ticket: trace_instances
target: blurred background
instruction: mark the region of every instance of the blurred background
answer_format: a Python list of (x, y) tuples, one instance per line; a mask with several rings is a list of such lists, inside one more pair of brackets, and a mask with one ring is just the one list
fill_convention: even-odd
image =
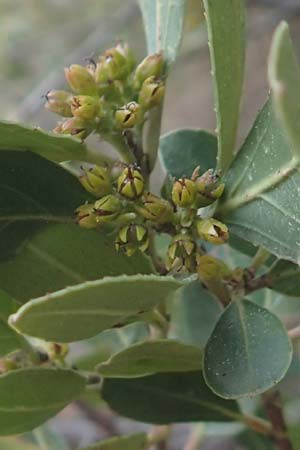
[[(98, 55), (120, 38), (129, 43), (140, 59), (145, 53), (145, 42), (140, 14), (135, 0), (0, 0), (0, 86), (1, 100), (0, 119), (18, 121), (51, 130), (57, 121), (55, 116), (43, 110), (43, 96), (48, 90), (66, 87), (63, 74), (63, 68), (73, 63), (84, 64), (85, 58)], [(214, 129), (215, 124), (210, 73), (210, 66), (201, 0), (188, 0), (185, 33), (181, 53), (169, 79), (163, 122), (163, 133), (182, 126)], [(268, 93), (267, 72), (267, 58), (273, 30), (280, 20), (285, 19), (290, 23), (295, 45), (299, 44), (300, 34), (300, 0), (248, 0), (246, 77), (239, 136), (239, 143), (244, 139)], [(43, 433), (35, 435), (43, 450), (77, 448), (112, 435), (135, 431), (141, 426), (127, 420), (116, 420), (109, 411), (96, 409), (93, 396), (89, 402), (80, 401), (65, 410), (57, 419), (50, 421), (50, 428), (44, 428)], [(232, 440), (232, 426), (220, 427), (205, 431), (208, 437), (201, 448), (206, 450), (219, 449), (227, 450), (249, 448), (257, 450), (273, 448), (261, 442), (255, 443), (253, 436), (253, 447), (244, 447), (241, 439), (238, 444)], [(105, 337), (78, 347), (78, 353), (97, 347), (98, 357), (100, 352), (108, 354), (121, 345), (122, 337), (107, 333)], [(33, 450), (37, 448), (31, 444), (21, 444), (20, 438), (0, 439), (0, 450)], [(182, 450), (182, 436), (186, 436), (187, 426), (176, 427), (171, 450)], [(53, 430), (58, 431), (64, 438), (68, 445), (53, 436)], [(135, 330), (128, 334), (133, 342), (136, 338), (135, 333), (144, 333), (143, 329)], [(33, 440), (29, 434), (28, 441)]]

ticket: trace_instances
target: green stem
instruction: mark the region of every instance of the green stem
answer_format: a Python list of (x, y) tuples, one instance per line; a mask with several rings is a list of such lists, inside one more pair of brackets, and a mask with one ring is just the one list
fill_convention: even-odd
[(250, 267), (255, 271), (253, 272), (255, 272), (262, 267), (269, 258), (271, 255), (271, 253), (269, 251), (262, 247), (259, 247), (253, 259)]
[(126, 143), (121, 133), (118, 133), (114, 134), (108, 134), (102, 137), (106, 140), (106, 141), (110, 143), (118, 152), (123, 159), (125, 163), (130, 164), (134, 164), (135, 160), (134, 156), (129, 148)]
[(144, 151), (148, 157), (149, 169), (151, 173), (155, 165), (157, 157), (159, 144), (162, 116), (163, 108), (163, 104), (162, 106), (157, 107), (152, 110), (150, 110), (147, 122), (144, 128)]

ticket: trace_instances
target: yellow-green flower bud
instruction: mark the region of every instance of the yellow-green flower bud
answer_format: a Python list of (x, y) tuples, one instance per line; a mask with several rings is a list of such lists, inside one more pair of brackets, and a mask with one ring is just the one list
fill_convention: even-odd
[(209, 219), (198, 220), (196, 224), (197, 232), (199, 237), (213, 244), (218, 245), (223, 244), (227, 242), (229, 237), (228, 229), (226, 225), (215, 219), (211, 218)]
[(219, 198), (220, 198), (223, 193), (225, 187), (224, 183), (220, 183), (220, 180), (218, 174), (215, 174), (213, 170), (211, 168), (200, 177), (196, 178), (197, 193), (198, 191), (197, 200), (197, 207), (203, 207), (207, 206), (211, 204)]
[(53, 131), (58, 134), (67, 134), (80, 139), (83, 140), (92, 133), (93, 130), (91, 126), (86, 124), (87, 123), (77, 117), (73, 117), (71, 118), (66, 120), (60, 123)]
[(128, 166), (123, 170), (118, 179), (117, 184), (118, 192), (123, 196), (129, 199), (133, 200), (139, 198), (143, 194), (144, 190), (144, 179), (139, 169), (133, 166)]
[(121, 228), (118, 234), (115, 244), (117, 251), (124, 251), (127, 256), (131, 256), (138, 250), (144, 252), (148, 249), (149, 245), (149, 237), (147, 228), (143, 225), (131, 224), (132, 225), (127, 225)]
[(119, 43), (117, 46), (106, 51), (104, 56), (105, 58), (105, 64), (107, 72), (109, 79), (114, 80), (124, 80), (131, 72), (133, 68), (132, 54), (130, 52), (128, 46), (126, 47)]
[(146, 109), (149, 109), (154, 107), (160, 105), (163, 99), (165, 91), (165, 87), (163, 82), (155, 77), (153, 76), (146, 79), (143, 84), (140, 91), (139, 96), (139, 102), (142, 107)]
[(122, 210), (122, 203), (116, 196), (112, 195), (108, 195), (95, 202), (94, 206), (94, 210), (96, 217), (96, 222), (99, 224), (112, 222), (120, 213)]
[(111, 192), (112, 188), (110, 175), (107, 169), (103, 167), (97, 166), (93, 166), (95, 167), (85, 170), (84, 171), (84, 175), (79, 178), (79, 180), (84, 188), (89, 192), (98, 198), (106, 195)]
[(179, 234), (174, 237), (171, 242), (168, 248), (167, 255), (166, 266), (168, 270), (176, 269), (177, 271), (184, 270), (189, 272), (194, 270), (196, 263), (195, 254), (197, 246), (195, 242), (191, 236), (187, 234)]
[(73, 115), (78, 118), (84, 120), (88, 121), (93, 119), (99, 114), (100, 110), (100, 103), (98, 98), (90, 96), (84, 95), (77, 95), (72, 98), (71, 103), (71, 110)]
[(52, 112), (64, 117), (72, 117), (71, 107), (70, 104), (71, 94), (68, 92), (61, 90), (52, 90), (48, 92), (46, 96), (45, 95), (46, 99), (45, 109)]
[(96, 217), (94, 211), (94, 205), (92, 204), (87, 203), (87, 204), (82, 205), (76, 209), (75, 213), (76, 215), (76, 221), (81, 227), (89, 229), (95, 228), (97, 226)]
[(166, 200), (160, 198), (148, 192), (144, 196), (142, 200), (142, 206), (137, 206), (136, 209), (141, 216), (150, 221), (154, 222), (158, 224), (165, 224), (172, 221), (173, 215), (173, 208), (171, 204)]
[(194, 203), (196, 196), (197, 191), (195, 182), (187, 178), (180, 178), (174, 182), (172, 190), (172, 199), (175, 205), (182, 207), (189, 207)]
[(69, 67), (65, 69), (65, 76), (68, 83), (73, 92), (80, 94), (86, 95), (90, 95), (92, 96), (97, 94), (97, 90), (96, 83), (94, 78), (88, 69), (80, 65), (74, 64)]
[(131, 128), (140, 123), (142, 118), (141, 109), (139, 104), (135, 102), (131, 102), (118, 109), (115, 114), (115, 119), (117, 127), (122, 129), (126, 129)]
[(226, 279), (230, 276), (231, 272), (230, 268), (221, 260), (210, 255), (197, 255), (197, 270), (200, 281), (213, 293), (221, 300), (224, 305), (230, 302), (230, 293), (228, 289)]
[(134, 77), (134, 87), (138, 90), (146, 79), (153, 76), (158, 77), (163, 74), (164, 66), (164, 62), (162, 53), (157, 53), (148, 56), (137, 66)]

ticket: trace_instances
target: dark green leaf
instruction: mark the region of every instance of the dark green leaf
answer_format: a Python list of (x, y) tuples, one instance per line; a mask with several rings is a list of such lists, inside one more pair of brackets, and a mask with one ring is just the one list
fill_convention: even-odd
[(269, 274), (271, 281), (271, 288), (286, 295), (300, 297), (300, 270), (299, 266), (288, 261), (280, 260), (271, 268)]
[(175, 177), (187, 176), (191, 176), (194, 170), (199, 165), (202, 173), (211, 168), (215, 168), (216, 164), (217, 148), (217, 140), (215, 136), (207, 131), (194, 129), (179, 129), (163, 136), (160, 140), (160, 156), (163, 166), (168, 174)]
[(298, 206), (300, 186), (300, 175), (297, 169), (298, 164), (292, 155), (279, 123), (276, 119), (272, 107), (272, 102), (269, 100), (259, 115), (245, 143), (236, 158), (225, 180), (226, 187), (225, 194), (221, 199), (217, 213), (229, 227), (232, 233), (257, 245), (262, 246), (280, 258), (287, 259), (297, 262), (300, 258), (300, 215)]
[(134, 434), (126, 436), (115, 437), (107, 440), (102, 441), (84, 449), (79, 450), (145, 450), (147, 442), (147, 434), (143, 433), (137, 433), (139, 434)]
[(124, 275), (116, 277), (107, 277), (99, 280), (82, 283), (53, 293), (31, 301), (22, 306), (15, 315), (9, 318), (15, 328), (22, 333), (51, 341), (68, 342), (89, 338), (106, 329), (116, 326), (121, 326), (131, 321), (133, 315), (138, 321), (138, 315), (150, 310), (157, 305), (165, 300), (169, 295), (182, 286), (182, 283), (171, 277), (164, 277), (153, 275), (140, 275), (128, 276)]
[(245, 4), (244, 0), (228, 0), (224, 1), (204, 0), (208, 29), (209, 45), (211, 57), (212, 72), (214, 84), (215, 100), (219, 144), (218, 157), (218, 168), (223, 171), (227, 170), (233, 158), (239, 117), (240, 101), (242, 92), (244, 73), (245, 45)]
[(195, 346), (182, 343), (178, 341), (165, 339), (159, 339), (157, 340), (140, 342), (129, 347), (115, 354), (106, 362), (99, 365), (96, 369), (105, 377), (124, 377), (138, 377), (150, 374), (164, 372), (184, 372), (202, 369), (202, 351)]
[(238, 405), (232, 401), (226, 401), (214, 395), (205, 384), (201, 371), (176, 374), (159, 374), (133, 379), (106, 379), (103, 384), (102, 395), (111, 408), (121, 415), (140, 421), (158, 424), (166, 424), (180, 422), (205, 421), (231, 421), (238, 417), (239, 412)]
[(200, 282), (194, 281), (179, 290), (171, 306), (171, 312), (170, 335), (175, 338), (187, 343), (198, 345), (201, 349), (205, 345), (222, 311), (220, 306), (213, 296), (211, 296), (207, 290), (202, 287)]
[[(63, 288), (89, 280), (99, 279), (105, 276), (115, 276), (123, 274), (132, 275), (138, 273), (148, 273), (152, 272), (150, 261), (140, 253), (129, 258), (124, 254), (116, 254), (113, 236), (109, 236), (104, 230), (96, 231), (83, 229), (76, 225), (70, 224), (52, 225), (47, 226), (25, 243), (19, 250), (14, 259), (0, 263), (0, 284), (2, 288), (19, 301), (23, 302)], [(25, 266), (31, 270), (24, 270)]]
[(171, 63), (175, 61), (181, 40), (184, 15), (185, 0), (139, 0), (139, 2), (143, 17), (148, 49), (148, 54), (151, 54), (163, 51), (164, 56), (168, 63)]
[(84, 388), (85, 384), (84, 379), (79, 375), (73, 371), (61, 369), (34, 369), (22, 369), (9, 372), (0, 376), (0, 435), (9, 435), (21, 433), (31, 430), (44, 422), (56, 414), (68, 404), (78, 397)]
[(73, 160), (96, 162), (106, 161), (106, 158), (98, 154), (94, 154), (88, 150), (86, 146), (78, 140), (69, 137), (57, 135), (43, 131), (38, 128), (30, 128), (19, 124), (1, 121), (0, 124), (0, 133), (1, 137), (0, 144), (0, 150), (20, 151), (24, 151), (28, 150), (38, 154), (46, 159), (58, 162)]
[[(269, 311), (248, 300), (238, 300), (233, 302), (227, 307), (217, 323), (205, 349), (204, 368), (204, 374), (207, 383), (214, 392), (224, 398), (236, 398), (259, 394), (272, 387), (280, 381), (286, 373), (291, 362), (292, 352), (291, 344), (283, 325), (279, 319)], [(276, 352), (269, 351), (276, 348)]]

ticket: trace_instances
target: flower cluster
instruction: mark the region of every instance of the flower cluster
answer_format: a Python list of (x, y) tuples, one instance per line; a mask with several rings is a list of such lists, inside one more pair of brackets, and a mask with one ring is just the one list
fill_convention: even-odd
[(148, 111), (162, 102), (165, 90), (163, 81), (164, 63), (161, 53), (148, 56), (137, 66), (131, 50), (125, 43), (119, 43), (114, 47), (105, 51), (98, 61), (91, 60), (87, 66), (83, 66), (75, 64), (65, 70), (65, 76), (72, 92), (53, 90), (46, 95), (46, 109), (65, 118), (54, 130), (56, 133), (72, 135), (83, 140), (94, 131), (99, 134), (105, 139), (120, 134), (124, 130), (142, 126)]
[(155, 233), (165, 232), (170, 234), (172, 238), (167, 251), (165, 266), (168, 271), (177, 272), (195, 272), (197, 264), (197, 257), (201, 252), (201, 240), (217, 245), (225, 243), (228, 239), (228, 230), (226, 225), (213, 218), (205, 218), (201, 217), (202, 208), (210, 205), (223, 195), (224, 184), (220, 182), (218, 175), (209, 170), (199, 177), (199, 167), (195, 170), (191, 178), (181, 178), (174, 181), (171, 195), (169, 199), (161, 198), (145, 190), (145, 181), (140, 169), (135, 165), (127, 165), (115, 179), (112, 173), (108, 168), (96, 166), (86, 170), (79, 179), (86, 190), (98, 198), (94, 203), (88, 203), (81, 206), (76, 210), (77, 221), (81, 227), (94, 228), (108, 224), (114, 228), (116, 234), (115, 245), (117, 251), (123, 251), (129, 256), (133, 255), (136, 251), (147, 252), (149, 248), (151, 237)]

